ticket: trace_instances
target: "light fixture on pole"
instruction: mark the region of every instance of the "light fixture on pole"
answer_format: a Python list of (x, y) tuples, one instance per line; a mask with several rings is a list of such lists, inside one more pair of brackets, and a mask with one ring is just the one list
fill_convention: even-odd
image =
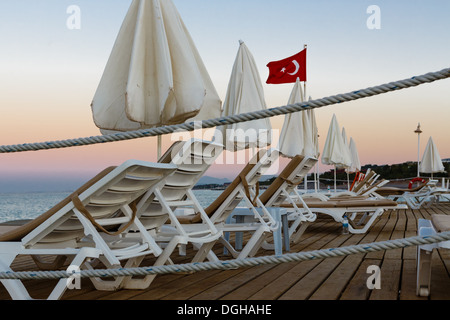
[(422, 132), (421, 127), (420, 129), (420, 124), (419, 122), (417, 128), (414, 132), (418, 134), (418, 152), (417, 169), (417, 177), (420, 177), (420, 171), (419, 173), (420, 167), (419, 169), (420, 165), (420, 135)]

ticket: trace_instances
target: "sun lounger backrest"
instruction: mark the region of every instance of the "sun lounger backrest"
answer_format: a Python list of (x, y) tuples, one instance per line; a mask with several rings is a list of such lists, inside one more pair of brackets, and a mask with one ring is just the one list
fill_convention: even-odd
[(70, 196), (50, 210), (45, 214), (16, 231), (15, 236), (9, 236), (10, 241), (22, 241), (24, 245), (33, 245), (37, 243), (62, 242), (71, 241), (72, 245), (84, 236), (84, 228), (80, 220), (75, 214), (75, 206), (72, 200), (75, 195), (79, 198), (90, 217), (106, 228), (113, 232), (129, 222), (130, 217), (124, 214), (121, 209), (133, 203), (150, 189), (154, 187), (176, 169), (175, 165), (157, 164), (134, 160), (130, 160), (118, 167), (105, 170), (80, 188)]
[[(261, 149), (247, 164), (238, 175), (216, 199), (205, 209), (205, 213), (209, 216), (214, 223), (222, 222), (225, 221), (228, 216), (241, 202), (243, 198), (242, 191), (246, 192), (244, 184), (251, 188), (255, 187), (261, 176), (271, 165), (278, 157), (278, 151), (274, 149), (267, 150)], [(186, 224), (198, 223), (201, 222), (201, 218), (200, 213), (192, 216), (179, 217), (178, 219), (181, 223)]]
[[(187, 198), (187, 194), (197, 183), (214, 162), (223, 150), (223, 145), (197, 139), (191, 139), (187, 141), (175, 142), (160, 159), (158, 162), (171, 163), (177, 166), (177, 170), (170, 176), (166, 179), (164, 184), (159, 186), (160, 191), (166, 202), (176, 202), (181, 205)], [(163, 208), (159, 199), (152, 197), (147, 202), (142, 211), (140, 220), (148, 230), (152, 229), (169, 220), (169, 215)]]
[(173, 148), (170, 149), (162, 159), (165, 161), (171, 160), (168, 163), (174, 164), (178, 167), (174, 174), (167, 178), (164, 187), (161, 188), (161, 192), (167, 201), (173, 201), (182, 200), (186, 194), (186, 191), (193, 188), (222, 152), (223, 146), (214, 142), (192, 139), (183, 143), (176, 143)]
[(259, 197), (262, 203), (267, 206), (274, 206), (285, 202), (287, 195), (283, 192), (283, 188), (289, 194), (302, 182), (304, 178), (317, 162), (317, 159), (308, 157), (306, 158), (300, 155), (298, 155), (292, 159), (278, 176), (260, 197)]
[(109, 167), (98, 174), (93, 178), (86, 183), (69, 196), (64, 199), (50, 209), (46, 212), (35, 219), (11, 231), (0, 236), (0, 242), (4, 242), (19, 241), (29, 233), (64, 207), (71, 202), (71, 200), (74, 194), (80, 194), (87, 190), (91, 186), (117, 167)]
[[(279, 154), (279, 151), (275, 149), (266, 150), (262, 149), (252, 159), (241, 172), (227, 188), (205, 211), (214, 223), (223, 222), (227, 219), (228, 215), (239, 205), (243, 198), (242, 193), (243, 191), (251, 202), (254, 200), (249, 194), (249, 189), (258, 189), (258, 183), (263, 174), (269, 169), (278, 158)], [(258, 196), (258, 190), (256, 190), (255, 196)]]
[(420, 191), (425, 188), (428, 184), (428, 181), (414, 188), (410, 189), (406, 188), (388, 187), (383, 187), (376, 190), (376, 193), (382, 196), (397, 195), (403, 195), (405, 192), (412, 193)]
[(360, 192), (363, 188), (367, 186), (368, 182), (376, 175), (376, 172), (374, 171), (370, 171), (369, 173), (365, 175), (364, 179), (357, 185), (351, 190), (356, 193)]

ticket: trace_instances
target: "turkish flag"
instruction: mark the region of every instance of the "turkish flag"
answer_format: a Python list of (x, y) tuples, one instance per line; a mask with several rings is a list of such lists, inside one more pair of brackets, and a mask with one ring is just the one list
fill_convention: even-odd
[(267, 66), (269, 69), (269, 76), (266, 84), (272, 84), (295, 83), (298, 77), (302, 81), (307, 81), (306, 64), (306, 55), (307, 49), (305, 49), (294, 56), (278, 61), (270, 62)]

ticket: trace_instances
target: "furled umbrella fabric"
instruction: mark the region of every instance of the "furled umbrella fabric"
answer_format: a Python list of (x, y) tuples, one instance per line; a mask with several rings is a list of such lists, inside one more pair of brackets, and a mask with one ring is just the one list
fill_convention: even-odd
[[(286, 115), (280, 136), (279, 144), (278, 148), (281, 154), (290, 158), (300, 155), (311, 157), (315, 157), (315, 148), (313, 138), (313, 131), (309, 115), (306, 111), (302, 111), (294, 113)], [(288, 102), (288, 104), (300, 103), (304, 101), (302, 88), (299, 80), (298, 79), (294, 86)]]
[(420, 166), (420, 172), (425, 173), (431, 173), (433, 178), (433, 173), (441, 172), (445, 171), (439, 152), (431, 136), (430, 137), (424, 152)]
[(336, 182), (336, 168), (349, 167), (351, 164), (351, 160), (348, 152), (347, 152), (337, 120), (336, 115), (333, 115), (332, 119), (327, 136), (324, 147), (321, 160), (323, 164), (328, 165), (333, 165), (335, 168), (335, 173), (334, 186), (335, 192), (337, 191)]
[(182, 123), (202, 113), (209, 118), (220, 117), (221, 102), (197, 50), (177, 10), (171, 0), (133, 0), (120, 30), (91, 106), (95, 123), (104, 134), (113, 131), (129, 131), (159, 126)]
[(342, 136), (344, 144), (344, 150), (343, 152), (347, 153), (347, 157), (350, 159), (350, 163), (348, 164), (342, 164), (344, 165), (340, 166), (346, 168), (346, 170), (351, 167), (352, 163), (352, 161), (350, 149), (349, 143), (347, 137), (345, 128), (343, 126), (342, 131)]
[[(317, 124), (315, 114), (315, 110), (313, 109), (310, 109), (305, 111), (308, 115), (311, 126), (312, 134), (312, 138), (314, 149), (314, 156), (317, 160), (318, 159), (320, 155), (319, 142), (319, 136)], [(320, 164), (316, 163), (314, 176), (315, 184), (314, 182), (316, 192), (319, 191), (319, 180), (318, 178), (319, 174), (318, 169), (319, 171), (319, 165)], [(309, 98), (310, 102), (312, 99), (310, 96)]]
[[(308, 115), (310, 124), (311, 124), (312, 135), (312, 139), (314, 148), (314, 157), (318, 158), (320, 154), (318, 137), (319, 137), (317, 124), (315, 116), (315, 110), (313, 109), (310, 109), (305, 111)], [(311, 98), (308, 99), (311, 100)]]
[(347, 167), (347, 172), (352, 173), (358, 172), (361, 171), (361, 165), (359, 157), (359, 154), (357, 149), (356, 144), (353, 139), (354, 138), (350, 138), (350, 143), (349, 148), (350, 146), (350, 151), (352, 162), (350, 167), (348, 169)]
[(350, 148), (349, 143), (347, 137), (345, 128), (343, 126), (342, 131), (342, 137), (344, 142), (345, 148), (345, 152), (349, 152), (348, 153), (349, 158), (350, 156), (351, 162), (349, 166), (344, 166), (347, 174), (347, 182), (348, 190), (350, 189), (349, 176), (349, 169), (352, 165), (353, 160), (351, 156)]
[[(244, 42), (240, 41), (240, 46), (238, 52), (232, 71), (225, 100), (224, 100), (222, 116), (227, 116), (263, 110), (267, 108), (265, 101), (263, 88), (260, 76), (253, 56), (247, 47)], [(258, 148), (265, 147), (271, 144), (271, 127), (270, 118), (262, 119), (218, 127), (215, 133), (214, 140), (223, 143), (226, 149), (232, 151), (236, 151), (251, 148)]]

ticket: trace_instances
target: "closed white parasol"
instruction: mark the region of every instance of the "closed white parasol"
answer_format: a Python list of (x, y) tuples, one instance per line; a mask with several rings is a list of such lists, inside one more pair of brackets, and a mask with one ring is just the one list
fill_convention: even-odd
[[(240, 41), (240, 46), (238, 52), (232, 71), (225, 100), (224, 101), (222, 116), (227, 116), (263, 110), (267, 109), (265, 101), (264, 93), (260, 76), (253, 56), (243, 41)], [(265, 147), (271, 144), (271, 127), (270, 118), (262, 119), (217, 127), (214, 139), (222, 143), (227, 150), (234, 151), (242, 150), (250, 148), (258, 148)]]
[(221, 102), (208, 73), (185, 25), (171, 0), (133, 0), (120, 30), (91, 105), (95, 123), (104, 135), (113, 131), (130, 131), (166, 125), (182, 123), (193, 118), (216, 118), (220, 116)]
[(433, 178), (433, 173), (441, 172), (445, 171), (439, 152), (431, 136), (430, 137), (424, 152), (420, 166), (420, 172), (425, 173), (431, 173), (431, 177)]
[(361, 171), (361, 165), (359, 157), (359, 154), (357, 150), (356, 144), (353, 139), (354, 138), (350, 138), (350, 143), (349, 148), (350, 146), (350, 151), (352, 162), (350, 167), (348, 169), (347, 167), (347, 172), (352, 173), (358, 172)]
[(334, 186), (335, 192), (337, 191), (336, 182), (336, 168), (349, 167), (351, 164), (351, 160), (350, 155), (346, 148), (337, 120), (335, 113), (332, 118), (327, 136), (324, 147), (321, 160), (323, 164), (328, 165), (332, 165), (335, 167), (334, 174)]
[[(280, 139), (278, 148), (281, 154), (290, 158), (300, 155), (311, 157), (316, 157), (313, 136), (313, 130), (309, 114), (305, 111), (301, 111), (299, 112), (293, 113), (286, 115), (280, 136)], [(288, 104), (300, 103), (304, 101), (302, 87), (299, 79), (297, 79), (290, 96)]]

